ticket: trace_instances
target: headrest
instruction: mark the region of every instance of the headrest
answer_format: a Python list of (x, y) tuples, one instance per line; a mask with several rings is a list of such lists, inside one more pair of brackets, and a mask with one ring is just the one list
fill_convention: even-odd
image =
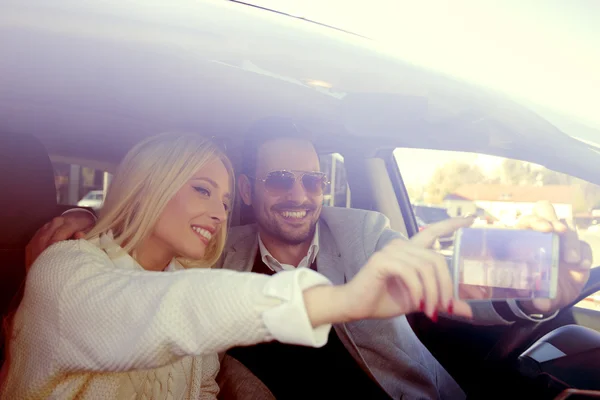
[(1, 133), (0, 138), (0, 189), (2, 193), (0, 197), (0, 248), (5, 249), (24, 247), (36, 230), (55, 215), (57, 202), (53, 167), (46, 150), (39, 140), (31, 135)]

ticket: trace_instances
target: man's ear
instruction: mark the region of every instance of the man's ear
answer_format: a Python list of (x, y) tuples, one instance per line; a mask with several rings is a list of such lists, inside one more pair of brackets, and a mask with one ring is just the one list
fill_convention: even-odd
[(245, 205), (250, 206), (252, 205), (252, 183), (250, 182), (250, 178), (246, 175), (242, 174), (238, 179), (238, 190), (241, 198)]

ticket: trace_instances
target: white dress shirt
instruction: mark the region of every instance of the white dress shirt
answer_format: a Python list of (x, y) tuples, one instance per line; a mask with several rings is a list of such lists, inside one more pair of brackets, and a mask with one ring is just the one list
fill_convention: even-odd
[(259, 248), (262, 260), (267, 267), (276, 273), (278, 272), (295, 270), (297, 268), (309, 268), (316, 259), (319, 249), (319, 226), (317, 224), (313, 238), (307, 254), (300, 262), (297, 266), (281, 263), (270, 253), (264, 244), (259, 233), (258, 238)]

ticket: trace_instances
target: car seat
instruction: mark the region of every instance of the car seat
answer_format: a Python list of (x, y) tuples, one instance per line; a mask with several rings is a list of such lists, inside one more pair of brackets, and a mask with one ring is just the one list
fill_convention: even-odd
[[(2, 193), (0, 197), (0, 312), (3, 320), (11, 308), (17, 305), (22, 291), (25, 278), (25, 247), (37, 230), (56, 215), (58, 211), (53, 168), (46, 149), (38, 139), (31, 135), (1, 133), (0, 138), (0, 189)], [(0, 334), (0, 365), (4, 360), (4, 328)]]

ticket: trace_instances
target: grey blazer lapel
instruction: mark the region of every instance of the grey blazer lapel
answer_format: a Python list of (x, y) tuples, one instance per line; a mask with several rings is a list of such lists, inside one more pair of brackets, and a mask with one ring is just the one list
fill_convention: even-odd
[(243, 238), (228, 249), (224, 255), (223, 268), (244, 272), (251, 271), (253, 267), (255, 258), (258, 250), (258, 238), (256, 234), (252, 234)]
[(317, 257), (317, 270), (331, 280), (334, 285), (340, 285), (345, 283), (346, 281), (343, 265), (341, 265), (342, 260), (340, 251), (334, 238), (330, 230), (326, 224), (319, 222), (319, 251)]

